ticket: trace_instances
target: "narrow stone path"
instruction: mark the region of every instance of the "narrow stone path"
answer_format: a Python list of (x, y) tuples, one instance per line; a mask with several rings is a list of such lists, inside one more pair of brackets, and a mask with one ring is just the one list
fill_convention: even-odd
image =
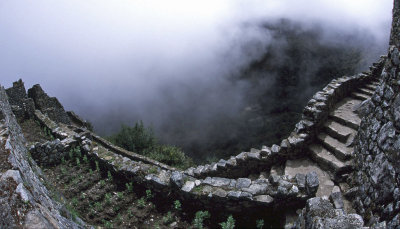
[(342, 186), (346, 181), (346, 179), (353, 168), (353, 141), (359, 127), (361, 120), (355, 110), (362, 101), (368, 99), (373, 95), (374, 91), (378, 84), (378, 81), (372, 81), (369, 83), (361, 86), (357, 91), (353, 92), (347, 97), (337, 103), (324, 124), (322, 129), (317, 135), (315, 143), (308, 146), (309, 156), (305, 158), (294, 160), (288, 160), (285, 165), (284, 174), (293, 176), (297, 173), (307, 173), (311, 171), (316, 171), (318, 175), (320, 183), (316, 196), (321, 197), (330, 195), (335, 185)]

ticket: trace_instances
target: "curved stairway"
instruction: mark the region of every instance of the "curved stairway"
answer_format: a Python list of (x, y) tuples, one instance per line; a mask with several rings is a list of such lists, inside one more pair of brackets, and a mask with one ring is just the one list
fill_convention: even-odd
[(297, 173), (306, 173), (312, 171), (316, 171), (318, 175), (320, 183), (316, 196), (330, 196), (335, 185), (339, 185), (343, 192), (346, 191), (346, 179), (353, 168), (353, 142), (358, 128), (360, 124), (361, 120), (356, 111), (356, 110), (363, 101), (370, 98), (378, 84), (378, 80), (374, 80), (358, 88), (358, 90), (352, 93), (347, 97), (338, 102), (330, 113), (326, 121), (317, 136), (315, 142), (308, 146), (308, 156), (300, 159), (292, 160), (287, 160), (283, 170), (284, 175), (289, 175), (293, 176)]

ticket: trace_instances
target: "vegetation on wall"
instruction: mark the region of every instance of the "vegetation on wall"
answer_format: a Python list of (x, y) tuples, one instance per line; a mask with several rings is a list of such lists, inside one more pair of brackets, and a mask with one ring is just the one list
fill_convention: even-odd
[(193, 163), (191, 158), (187, 157), (183, 151), (179, 148), (174, 146), (159, 144), (151, 128), (146, 128), (141, 120), (139, 121), (133, 126), (122, 125), (120, 131), (115, 134), (106, 138), (112, 143), (125, 149), (143, 155), (171, 166), (184, 169), (190, 167)]

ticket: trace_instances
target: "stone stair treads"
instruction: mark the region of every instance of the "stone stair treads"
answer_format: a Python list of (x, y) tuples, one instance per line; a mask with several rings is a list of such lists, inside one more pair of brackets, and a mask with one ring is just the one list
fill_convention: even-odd
[(359, 92), (363, 94), (365, 94), (369, 96), (372, 96), (374, 92), (373, 90), (370, 90), (366, 88), (359, 88)]
[(352, 93), (352, 97), (353, 97), (355, 98), (363, 101), (368, 99), (371, 97), (369, 96), (361, 93), (355, 92)]
[(354, 148), (348, 147), (344, 144), (340, 142), (336, 139), (330, 136), (325, 133), (321, 133), (318, 135), (318, 139), (321, 141), (322, 145), (335, 155), (338, 158), (342, 160), (346, 160), (350, 158), (352, 154)]
[(343, 143), (347, 143), (348, 140), (351, 135), (355, 135), (357, 131), (332, 120), (328, 120), (325, 124), (324, 122), (325, 131), (331, 136), (337, 139), (341, 142)]
[(343, 172), (351, 170), (351, 163), (349, 162), (344, 162), (337, 158), (337, 157), (322, 146), (320, 145), (314, 144), (309, 147), (311, 156), (311, 158), (319, 164), (321, 168), (331, 171), (334, 176), (336, 176)]
[(337, 107), (330, 113), (330, 117), (337, 122), (341, 123), (341, 124), (354, 129), (357, 130), (360, 124), (361, 120), (359, 116), (355, 113), (353, 111), (354, 106), (359, 104), (361, 101), (356, 99), (350, 98), (346, 98), (337, 104)]

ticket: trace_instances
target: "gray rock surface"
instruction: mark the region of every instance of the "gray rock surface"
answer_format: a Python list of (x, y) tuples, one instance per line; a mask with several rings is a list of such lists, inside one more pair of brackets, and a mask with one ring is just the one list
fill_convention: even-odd
[(60, 212), (62, 205), (56, 202), (50, 198), (50, 193), (47, 188), (43, 185), (39, 178), (40, 174), (40, 170), (34, 161), (28, 158), (27, 151), (22, 133), (9, 104), (4, 88), (0, 86), (0, 110), (3, 115), (3, 118), (0, 123), (0, 159), (1, 157), (0, 166), (0, 228), (84, 228), (70, 219), (68, 219), (62, 216)]
[(38, 109), (43, 113), (49, 116), (49, 118), (53, 120), (54, 121), (66, 124), (70, 124), (71, 123), (68, 115), (64, 109), (64, 108), (58, 100), (57, 98), (53, 97), (49, 97), (43, 90), (39, 84), (37, 84), (28, 90), (28, 97), (32, 98), (35, 104), (36, 109)]

